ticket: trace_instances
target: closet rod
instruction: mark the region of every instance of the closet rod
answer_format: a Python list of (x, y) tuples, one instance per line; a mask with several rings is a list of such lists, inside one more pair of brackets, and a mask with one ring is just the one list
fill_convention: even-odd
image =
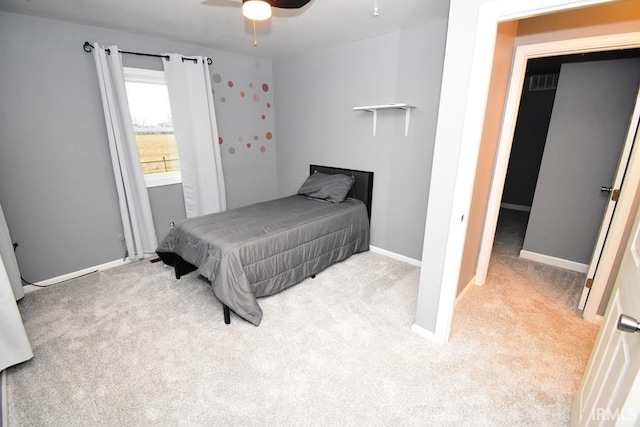
[[(126, 54), (130, 54), (134, 55), (151, 57), (166, 58), (168, 61), (170, 57), (167, 55), (145, 53), (126, 51), (120, 51), (121, 53)], [(86, 52), (90, 52), (95, 47), (87, 41), (84, 42), (83, 49)], [(197, 64), (197, 58), (189, 58), (183, 56), (181, 61), (192, 61)], [(208, 65), (212, 65), (212, 58), (207, 58)], [(104, 49), (109, 53), (110, 53), (110, 49)]]

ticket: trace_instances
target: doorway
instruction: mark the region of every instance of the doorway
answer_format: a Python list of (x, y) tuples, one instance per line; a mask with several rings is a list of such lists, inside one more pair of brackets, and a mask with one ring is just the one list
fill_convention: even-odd
[[(474, 5), (452, 2), (444, 68), (444, 75), (453, 77), (443, 79), (431, 179), (422, 258), (423, 262), (413, 332), (438, 343), (446, 343), (451, 330), (455, 300), (461, 287), (469, 283), (483, 283), (487, 272), (477, 268), (481, 259), (487, 260), (494, 233), (484, 233), (485, 224), (496, 224), (500, 197), (487, 197), (488, 191), (481, 191), (482, 206), (478, 212), (473, 211), (474, 185), (478, 183), (477, 171), (485, 172), (480, 178), (487, 181), (487, 189), (494, 179), (502, 184), (505, 176), (493, 176), (494, 164), (508, 160), (508, 152), (503, 149), (489, 158), (490, 164), (478, 164), (485, 150), (481, 147), (487, 123), (501, 127), (503, 122), (513, 124), (517, 101), (511, 96), (495, 100), (496, 90), (490, 89), (496, 62), (505, 65), (506, 75), (500, 77), (498, 92), (506, 91), (510, 81), (521, 81), (525, 62), (514, 56), (515, 42), (532, 47), (527, 53), (527, 58), (579, 52), (640, 47), (640, 41), (637, 23), (640, 19), (639, 0), (620, 2), (605, 0), (550, 0), (546, 2), (497, 0)], [(501, 32), (505, 25), (515, 23), (515, 30), (511, 35)], [(503, 33), (509, 45), (503, 50), (498, 43)], [(504, 139), (499, 135), (493, 141), (492, 151), (497, 150), (496, 141)], [(498, 208), (487, 213), (487, 201)], [(485, 116), (497, 104), (499, 112)], [(477, 234), (471, 242), (468, 235), (477, 228)], [(513, 132), (508, 124), (503, 135)], [(472, 248), (466, 251), (467, 241)]]
[[(562, 53), (578, 54), (577, 60), (587, 59), (586, 52), (603, 51), (591, 55), (596, 60), (611, 57), (616, 54), (611, 49), (618, 48), (637, 48), (637, 39), (633, 45), (628, 41), (621, 43), (621, 38), (612, 36), (589, 39), (572, 40), (517, 47), (515, 56), (511, 82), (498, 149), (494, 173), (494, 177), (490, 194), (479, 257), (477, 266), (475, 284), (482, 284), (486, 279), (489, 258), (495, 232), (495, 227), (505, 181), (506, 171), (511, 151), (511, 142), (513, 138), (515, 126), (515, 119), (518, 108), (522, 86), (524, 82), (524, 72), (526, 64), (529, 60)], [(637, 49), (631, 49), (627, 51), (623, 51), (622, 55), (637, 55)], [(591, 310), (591, 318), (584, 316), (588, 321), (594, 321), (596, 313)], [(599, 301), (594, 300), (592, 306), (600, 307)], [(602, 287), (606, 286), (607, 278), (604, 279), (605, 284), (599, 285)], [(630, 207), (626, 207), (622, 210), (630, 211)], [(634, 199), (633, 194), (626, 199)], [(601, 289), (598, 295), (603, 296)], [(621, 220), (626, 218), (620, 214)], [(629, 205), (633, 202), (628, 200)]]
[[(583, 273), (587, 273), (594, 247), (599, 247), (599, 229), (605, 233), (609, 227), (601, 228), (604, 216), (610, 220), (615, 203), (610, 203), (613, 194), (602, 189), (620, 188), (615, 178), (618, 165), (626, 166), (630, 150), (623, 149), (630, 115), (633, 107), (640, 67), (640, 49), (628, 49), (621, 51), (566, 55), (528, 60), (527, 67), (502, 198), (501, 208), (531, 212), (533, 204), (536, 208), (532, 213), (533, 225), (526, 235), (527, 239), (520, 255), (524, 258)], [(554, 103), (557, 85), (560, 97)]]

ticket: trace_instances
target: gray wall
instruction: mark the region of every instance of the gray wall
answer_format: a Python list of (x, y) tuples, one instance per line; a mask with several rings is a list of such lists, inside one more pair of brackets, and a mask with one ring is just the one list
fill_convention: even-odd
[[(425, 25), (281, 60), (274, 61), (278, 175), (278, 189), (280, 197), (294, 193), (307, 175), (310, 163), (373, 171), (375, 175), (370, 244), (415, 259), (421, 259), (425, 218), (446, 33), (446, 20), (439, 20)], [(403, 102), (418, 105), (412, 112), (408, 138), (404, 136), (405, 116), (402, 110), (379, 111), (376, 137), (372, 136), (372, 113), (352, 110), (356, 106), (376, 105)]]
[(608, 195), (599, 191), (600, 186), (612, 184), (631, 115), (640, 78), (640, 60), (636, 59), (617, 60), (566, 64), (562, 65), (552, 116), (529, 221), (523, 246), (524, 250), (584, 264), (589, 264), (606, 205), (609, 199)]
[[(23, 276), (29, 281), (40, 281), (122, 258), (122, 243), (116, 239), (122, 232), (95, 67), (91, 55), (82, 50), (83, 41), (95, 41), (104, 45), (115, 44), (126, 50), (156, 53), (171, 52), (212, 57), (213, 90), (220, 136), (229, 208), (277, 197), (275, 139), (266, 139), (267, 132), (274, 133), (272, 67), (270, 61), (162, 39), (6, 13), (0, 13), (0, 158), (0, 198), (13, 239), (19, 243), (17, 257)], [(178, 185), (150, 191), (158, 233), (162, 237), (168, 229), (168, 222), (184, 212)], [(159, 69), (160, 59), (124, 56), (125, 65)]]
[(168, 233), (170, 222), (176, 222), (186, 217), (186, 211), (181, 184), (173, 184), (164, 186), (148, 188), (149, 198), (157, 237), (159, 241)]

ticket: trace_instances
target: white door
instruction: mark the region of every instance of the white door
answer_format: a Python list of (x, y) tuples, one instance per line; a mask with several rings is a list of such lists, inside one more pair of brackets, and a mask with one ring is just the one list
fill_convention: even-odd
[[(605, 242), (608, 237), (609, 231), (612, 224), (612, 220), (629, 160), (634, 142), (640, 116), (640, 88), (639, 88), (625, 141), (622, 150), (620, 159), (613, 183), (603, 183), (602, 187), (602, 191), (608, 191), (610, 196), (593, 252), (588, 269), (585, 283), (581, 297), (578, 306), (579, 311), (584, 309), (597, 272)], [(606, 270), (598, 279), (602, 278), (605, 282), (611, 272)], [(620, 246), (620, 242), (613, 242), (616, 246)]]
[(622, 315), (630, 316), (635, 319), (640, 319), (640, 212), (638, 212), (628, 246), (627, 246), (605, 317), (605, 322), (600, 331), (572, 409), (572, 426), (599, 426), (603, 425), (630, 426), (640, 425), (640, 333), (635, 331), (639, 326), (632, 320), (628, 322), (627, 331), (623, 332), (619, 324)]

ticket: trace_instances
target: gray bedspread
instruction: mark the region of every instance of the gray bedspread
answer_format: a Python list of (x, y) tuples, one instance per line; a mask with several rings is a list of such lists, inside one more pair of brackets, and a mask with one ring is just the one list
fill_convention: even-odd
[(210, 280), (215, 296), (237, 314), (255, 325), (259, 325), (262, 318), (262, 312), (255, 298), (273, 294), (289, 287), (356, 253), (369, 250), (369, 225), (366, 207), (360, 200), (348, 199), (341, 203), (332, 203), (296, 195), (182, 221), (161, 241), (157, 253), (175, 253), (198, 268), (198, 272)]

